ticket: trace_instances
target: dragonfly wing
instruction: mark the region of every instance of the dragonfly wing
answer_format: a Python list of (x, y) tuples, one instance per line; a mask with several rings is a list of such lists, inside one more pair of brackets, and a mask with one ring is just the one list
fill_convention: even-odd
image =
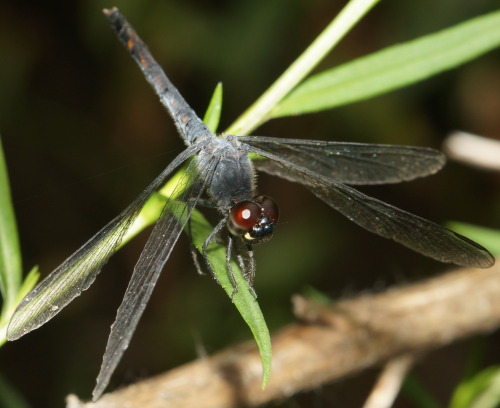
[(291, 175), (290, 179), (306, 186), (318, 197), (351, 220), (366, 229), (384, 237), (389, 238), (415, 251), (439, 261), (453, 263), (466, 266), (486, 268), (492, 266), (494, 262), (493, 256), (483, 247), (458, 233), (415, 215), (397, 208), (374, 198), (369, 197), (350, 187), (312, 171), (307, 168), (298, 166), (293, 162), (259, 149), (252, 148), (251, 151), (275, 161), (276, 168), (280, 169), (280, 173)]
[(7, 340), (14, 340), (39, 327), (56, 315), (68, 304), (91, 285), (103, 266), (118, 247), (127, 231), (136, 219), (145, 203), (155, 190), (162, 186), (165, 180), (171, 172), (183, 162), (197, 152), (197, 148), (192, 147), (187, 149), (175, 158), (170, 164), (144, 191), (136, 200), (117, 217), (108, 224), (41, 282), (20, 302), (10, 321), (7, 332)]
[[(110, 378), (128, 345), (164, 266), (167, 261), (174, 246), (189, 218), (200, 196), (209, 184), (218, 160), (217, 158), (212, 158), (198, 171), (194, 168), (198, 162), (193, 160), (176, 186), (177, 191), (183, 186), (190, 186), (176, 199), (170, 199), (166, 204), (156, 224), (136, 265), (122, 302), (118, 310), (115, 321), (112, 326), (101, 368), (93, 394), (93, 401), (98, 399), (106, 387)], [(203, 174), (203, 179), (198, 175)], [(173, 196), (177, 196), (175, 190)]]
[[(251, 136), (238, 138), (242, 142), (266, 151), (323, 176), (347, 184), (380, 184), (406, 181), (433, 174), (442, 168), (445, 163), (445, 156), (440, 152), (430, 148), (420, 147), (320, 141), (291, 139), (285, 139)], [(289, 179), (293, 178), (293, 174), (283, 173), (273, 160), (266, 159), (254, 161), (256, 168), (265, 172)]]

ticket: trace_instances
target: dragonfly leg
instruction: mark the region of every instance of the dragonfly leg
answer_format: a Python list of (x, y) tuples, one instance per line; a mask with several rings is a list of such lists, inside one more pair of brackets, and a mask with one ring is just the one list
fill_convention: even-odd
[[(252, 245), (246, 245), (245, 250), (247, 255), (246, 259), (240, 252), (241, 248), (236, 245), (232, 236), (230, 234), (227, 239), (226, 252), (226, 266), (233, 289), (231, 296), (231, 300), (238, 291), (238, 285), (234, 275), (232, 266), (231, 265), (231, 260), (234, 250), (236, 260), (242, 272), (245, 279), (248, 283), (251, 291), (254, 297), (257, 298), (256, 292), (253, 287), (253, 283), (255, 275), (255, 263)], [(224, 217), (215, 227), (205, 240), (202, 246), (202, 254), (210, 273), (219, 284), (221, 283), (216, 276), (210, 262), (207, 254), (209, 245), (214, 241), (216, 241), (220, 231), (223, 229), (227, 222), (227, 217)], [(196, 268), (200, 271), (202, 270), (197, 258), (197, 254), (193, 251), (193, 257)]]
[(192, 221), (191, 217), (188, 221), (187, 228), (187, 234), (189, 238), (190, 242), (190, 250), (194, 264), (198, 274), (200, 275), (204, 275), (206, 274), (201, 265), (199, 261), (199, 253), (193, 243), (192, 238)]
[(207, 253), (207, 249), (211, 242), (215, 239), (216, 235), (220, 232), (225, 225), (226, 223), (227, 217), (222, 218), (205, 240), (202, 246), (202, 254), (205, 261), (211, 274), (216, 281), (220, 284), (220, 282), (216, 276), (212, 267), (209, 261), (209, 259)]
[(199, 261), (199, 253), (193, 243), (191, 241), (190, 246), (190, 250), (192, 257), (196, 270), (199, 275), (206, 275), (206, 273), (203, 269)]
[[(197, 199), (196, 200), (196, 207), (201, 207), (211, 209), (216, 209), (218, 208), (214, 202), (213, 201), (213, 200), (201, 198)], [(195, 200), (190, 200), (193, 201)]]
[(245, 278), (249, 284), (250, 288), (251, 288), (255, 298), (257, 297), (253, 287), (253, 284), (255, 276), (255, 269), (256, 271), (255, 262), (253, 247), (249, 244), (247, 244), (247, 252), (248, 256), (249, 266), (248, 270), (245, 271)]
[(230, 279), (233, 286), (233, 290), (230, 297), (232, 301), (233, 300), (234, 296), (238, 291), (238, 285), (234, 276), (231, 265), (231, 259), (232, 253), (231, 255), (233, 244), (233, 240), (231, 236), (228, 237), (228, 242), (226, 248), (226, 264), (229, 276)]
[(240, 249), (236, 248), (237, 252), (236, 259), (246, 281), (248, 282), (250, 290), (256, 300), (257, 295), (254, 289), (253, 284), (254, 279), (255, 275), (255, 262), (252, 247), (248, 244), (245, 249), (246, 250), (247, 258), (246, 258), (240, 253)]

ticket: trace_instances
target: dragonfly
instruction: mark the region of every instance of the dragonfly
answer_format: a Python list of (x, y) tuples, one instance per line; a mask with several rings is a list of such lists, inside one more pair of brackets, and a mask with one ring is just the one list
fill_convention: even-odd
[[(189, 219), (195, 207), (207, 201), (219, 210), (220, 220), (204, 241), (201, 252), (209, 270), (213, 273), (207, 255), (208, 247), (223, 235), (225, 241), (227, 268), (237, 291), (230, 262), (233, 257), (247, 261), (239, 262), (251, 289), (255, 272), (253, 246), (270, 238), (279, 220), (279, 207), (271, 197), (257, 194), (255, 182), (256, 169), (303, 185), (323, 201), (360, 226), (383, 237), (391, 239), (424, 255), (442, 262), (484, 268), (492, 266), (495, 260), (485, 248), (458, 233), (359, 192), (349, 185), (395, 183), (433, 174), (445, 164), (445, 156), (438, 151), (424, 147), (322, 141), (253, 136), (214, 135), (195, 113), (168, 78), (135, 31), (117, 8), (103, 11), (117, 35), (139, 67), (173, 120), (179, 134), (187, 146), (123, 212), (105, 226), (42, 281), (20, 302), (8, 326), (7, 339), (15, 340), (46, 323), (91, 285), (105, 263), (116, 250), (148, 199), (160, 189), (174, 170), (187, 163), (170, 199), (166, 203), (137, 262), (111, 330), (93, 395), (94, 402), (102, 395), (136, 328), (161, 272), (183, 230), (189, 230)], [(238, 255), (237, 246), (247, 252), (245, 257)], [(251, 160), (249, 154), (256, 154), (260, 160)]]

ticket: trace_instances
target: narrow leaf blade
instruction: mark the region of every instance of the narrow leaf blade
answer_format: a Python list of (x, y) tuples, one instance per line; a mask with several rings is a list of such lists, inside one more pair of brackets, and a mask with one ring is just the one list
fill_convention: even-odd
[[(270, 335), (262, 312), (248, 284), (237, 265), (233, 261), (231, 264), (235, 279), (238, 285), (238, 291), (233, 294), (233, 286), (229, 277), (226, 265), (226, 260), (225, 247), (221, 245), (218, 244), (210, 246), (208, 256), (211, 264), (216, 276), (226, 293), (230, 296), (234, 295), (232, 299), (234, 304), (252, 332), (260, 352), (263, 370), (262, 385), (264, 387), (269, 379), (271, 367), (271, 344)], [(201, 248), (205, 239), (213, 229), (200, 212), (194, 210), (191, 217), (191, 232), (195, 246), (201, 253)]]
[(222, 105), (222, 84), (223, 83), (219, 82), (216, 87), (213, 94), (203, 120), (203, 121), (213, 133), (216, 133), (220, 120)]
[(15, 305), (18, 291), (21, 284), (22, 276), (22, 272), (20, 248), (16, 223), (11, 197), (7, 169), (2, 147), (0, 142), (0, 290), (3, 297), (3, 314), (9, 314)]
[(316, 75), (305, 81), (287, 96), (271, 113), (271, 117), (279, 117), (314, 112), (332, 108), (379, 95), (414, 83), (467, 62), (495, 48), (500, 45), (500, 12), (493, 12), (426, 36), (402, 44), (396, 45)]

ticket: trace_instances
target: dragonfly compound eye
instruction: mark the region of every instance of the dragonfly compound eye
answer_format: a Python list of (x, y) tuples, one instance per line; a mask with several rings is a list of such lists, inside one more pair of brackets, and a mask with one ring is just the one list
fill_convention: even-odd
[(261, 200), (261, 206), (265, 215), (266, 215), (273, 224), (277, 223), (279, 219), (279, 208), (277, 204), (271, 197), (267, 196), (262, 196), (258, 198)]
[(245, 232), (251, 229), (258, 221), (262, 213), (262, 209), (260, 205), (253, 201), (241, 201), (232, 208), (230, 214), (230, 223), (229, 223), (231, 232), (236, 235), (240, 235)]
[(277, 205), (272, 198), (265, 196), (261, 196), (252, 201), (243, 201), (238, 203), (231, 209), (228, 224), (229, 231), (234, 235), (241, 236), (246, 242), (254, 244), (262, 242), (270, 238), (273, 232), (273, 227), (278, 220), (279, 214), (279, 210)]

